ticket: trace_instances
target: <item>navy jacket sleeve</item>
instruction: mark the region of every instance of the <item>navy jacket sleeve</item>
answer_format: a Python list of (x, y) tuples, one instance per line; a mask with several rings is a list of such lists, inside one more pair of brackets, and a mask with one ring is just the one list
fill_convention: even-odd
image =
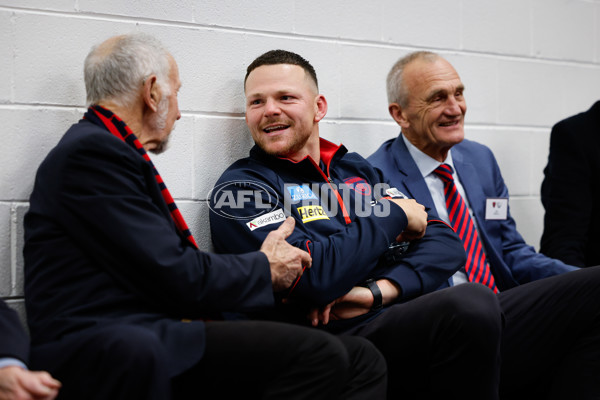
[[(531, 246), (527, 244), (517, 230), (515, 221), (510, 214), (510, 209), (505, 220), (486, 220), (484, 207), (485, 197), (509, 198), (509, 193), (500, 171), (499, 167), (491, 150), (486, 147), (473, 143), (468, 143), (474, 147), (481, 146), (481, 149), (468, 156), (474, 165), (489, 165), (489, 178), (482, 178), (485, 182), (480, 185), (485, 192), (485, 196), (471, 196), (475, 189), (471, 188), (472, 184), (465, 182), (465, 186), (469, 200), (477, 198), (478, 205), (475, 212), (486, 247), (490, 261), (495, 266), (503, 262), (510, 271), (515, 280), (521, 284), (563, 273), (573, 271), (577, 268), (539, 253)], [(496, 254), (489, 254), (492, 250)], [(496, 261), (498, 255), (500, 260)]]
[(450, 227), (435, 217), (429, 216), (426, 233), (424, 237), (411, 243), (407, 252), (402, 256), (402, 260), (396, 265), (383, 268), (373, 274), (375, 278), (385, 278), (395, 282), (401, 288), (401, 293), (397, 301), (405, 301), (436, 290), (445, 285), (450, 277), (466, 263), (466, 255), (459, 237)]
[(0, 358), (7, 357), (19, 359), (24, 363), (27, 364), (29, 360), (29, 338), (22, 326), (16, 312), (7, 306), (5, 302), (0, 299)]
[[(448, 279), (459, 269), (466, 264), (466, 255), (461, 240), (451, 227), (442, 221), (432, 211), (428, 209), (428, 223), (426, 232), (424, 237), (411, 243), (408, 250), (402, 257), (401, 261), (397, 264), (375, 272), (375, 278), (386, 278), (396, 283), (401, 290), (398, 302), (405, 301), (436, 290), (447, 285)], [(391, 187), (395, 187), (379, 169), (375, 168), (380, 181), (387, 183)]]
[[(368, 216), (356, 217), (348, 224), (340, 224), (327, 235), (316, 233), (310, 228), (312, 223), (304, 223), (295, 209), (286, 209), (283, 199), (285, 194), (280, 190), (277, 196), (262, 197), (263, 206), (268, 203), (268, 210), (285, 210), (286, 215), (293, 215), (296, 221), (295, 230), (288, 240), (291, 244), (309, 252), (313, 260), (312, 268), (308, 269), (291, 292), (292, 296), (302, 299), (312, 305), (323, 305), (341, 296), (368, 277), (388, 278), (398, 283), (403, 291), (403, 298), (409, 298), (436, 289), (464, 263), (464, 252), (453, 231), (442, 224), (432, 223), (425, 238), (415, 242), (399, 264), (385, 267), (381, 265), (380, 258), (397, 235), (406, 227), (406, 216), (401, 208), (383, 199), (375, 207), (387, 208), (388, 213), (371, 212)], [(258, 248), (268, 233), (280, 224), (269, 224), (252, 230), (248, 225), (249, 217), (261, 213), (255, 202), (250, 201), (236, 209), (220, 207), (219, 213), (213, 211), (210, 215), (213, 242), (217, 251), (249, 251)], [(220, 182), (243, 180), (257, 181), (275, 188), (283, 188), (283, 183), (275, 172), (266, 170), (257, 171), (238, 165), (230, 169), (221, 177)], [(222, 214), (234, 215), (238, 218), (226, 218)], [(213, 198), (210, 206), (216, 205)]]
[[(312, 260), (312, 267), (304, 271), (303, 275), (291, 291), (291, 295), (313, 305), (321, 305), (326, 304), (346, 293), (355, 285), (366, 278), (377, 264), (379, 257), (406, 225), (406, 216), (402, 209), (384, 200), (375, 207), (389, 207), (390, 215), (386, 218), (381, 218), (372, 213), (369, 217), (361, 218), (337, 230), (325, 238), (314, 235), (303, 223), (297, 212), (292, 213), (296, 222), (294, 231), (287, 240), (291, 244), (310, 253)], [(258, 249), (270, 231), (276, 230), (280, 223), (271, 224), (251, 230), (247, 224), (252, 218), (247, 216), (259, 215), (263, 210), (252, 198), (241, 208), (234, 209), (228, 206), (220, 206), (220, 213), (210, 212), (210, 218), (213, 244), (218, 252), (246, 252)], [(234, 177), (225, 173), (220, 182), (244, 179), (263, 182), (262, 177), (252, 171), (247, 171), (241, 174), (238, 170)], [(262, 197), (261, 207), (268, 203), (268, 209), (277, 211), (285, 209), (282, 192), (276, 197)], [(241, 189), (232, 186), (233, 198), (238, 198), (236, 191)], [(235, 215), (237, 218), (226, 218), (224, 214)], [(214, 211), (215, 203), (211, 201), (211, 206)], [(267, 185), (274, 186), (271, 181)], [(289, 209), (285, 214), (290, 215)]]

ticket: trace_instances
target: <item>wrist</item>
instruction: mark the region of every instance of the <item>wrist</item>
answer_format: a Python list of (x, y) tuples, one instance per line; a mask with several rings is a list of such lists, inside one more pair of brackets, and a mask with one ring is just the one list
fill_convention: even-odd
[(382, 309), (383, 305), (383, 295), (376, 281), (372, 279), (367, 279), (363, 285), (371, 291), (373, 298), (373, 303), (371, 307), (371, 311), (377, 311)]
[(378, 279), (377, 283), (382, 293), (383, 301), (383, 305), (387, 305), (395, 302), (400, 296), (401, 291), (399, 286), (395, 282), (388, 279)]

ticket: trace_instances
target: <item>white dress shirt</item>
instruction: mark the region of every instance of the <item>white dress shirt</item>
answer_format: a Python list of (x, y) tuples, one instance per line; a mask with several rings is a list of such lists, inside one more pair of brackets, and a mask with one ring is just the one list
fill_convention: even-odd
[[(448, 213), (446, 206), (443, 181), (433, 172), (441, 163), (424, 153), (407, 140), (403, 134), (402, 138), (426, 183), (432, 197), (439, 218), (450, 225)], [(475, 228), (477, 229), (477, 224), (470, 207), (466, 194), (453, 164), (451, 150), (449, 150), (446, 159), (442, 162), (449, 165), (453, 168), (453, 178), (459, 192), (465, 202), (470, 214)], [(463, 267), (452, 276), (452, 280), (454, 285), (468, 282), (468, 280)]]

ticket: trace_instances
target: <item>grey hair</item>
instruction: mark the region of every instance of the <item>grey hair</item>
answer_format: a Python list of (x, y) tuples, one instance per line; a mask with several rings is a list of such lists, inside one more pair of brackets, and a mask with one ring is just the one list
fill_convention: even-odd
[(441, 57), (438, 54), (427, 51), (416, 51), (408, 54), (396, 62), (389, 72), (387, 76), (386, 86), (387, 90), (388, 104), (397, 103), (403, 108), (407, 106), (408, 100), (408, 93), (407, 93), (403, 78), (403, 73), (406, 66), (416, 60), (421, 59), (432, 62)]
[(87, 103), (90, 105), (109, 100), (123, 107), (132, 105), (136, 100), (140, 89), (146, 78), (153, 74), (157, 75), (157, 81), (162, 92), (166, 94), (171, 90), (168, 77), (170, 70), (169, 53), (159, 40), (150, 35), (143, 33), (133, 33), (116, 37), (93, 47), (85, 60), (84, 67), (84, 77), (86, 88)]

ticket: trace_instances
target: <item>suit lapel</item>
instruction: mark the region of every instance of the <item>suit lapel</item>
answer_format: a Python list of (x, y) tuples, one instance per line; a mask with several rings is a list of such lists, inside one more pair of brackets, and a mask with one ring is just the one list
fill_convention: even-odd
[(474, 165), (464, 159), (459, 146), (455, 146), (452, 150), (452, 157), (455, 168), (466, 194), (469, 205), (476, 218), (476, 222), (479, 227), (483, 228), (485, 221), (485, 207), (486, 197), (484, 192), (482, 183), (480, 181), (479, 176)]
[(432, 209), (435, 213), (435, 206), (428, 188), (417, 166), (409, 152), (401, 136), (394, 141), (392, 148), (393, 157), (400, 174), (396, 174), (397, 178), (391, 181), (400, 190), (405, 189), (408, 195), (416, 200), (427, 208)]

